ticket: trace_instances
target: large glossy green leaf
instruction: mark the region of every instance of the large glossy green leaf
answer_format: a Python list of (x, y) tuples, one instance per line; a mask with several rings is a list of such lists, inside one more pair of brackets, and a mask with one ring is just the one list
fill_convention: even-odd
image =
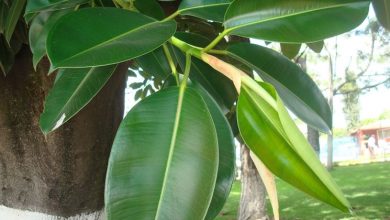
[(47, 36), (51, 28), (60, 17), (69, 12), (69, 10), (60, 10), (62, 11), (50, 12), (42, 12), (37, 15), (33, 20), (30, 26), (29, 31), (29, 43), (31, 50), (33, 54), (33, 65), (35, 69), (37, 65), (46, 53), (46, 42)]
[(47, 53), (54, 67), (86, 67), (107, 65), (122, 62), (145, 54), (157, 48), (170, 38), (174, 33), (176, 29), (176, 23), (173, 21), (160, 22), (139, 13), (124, 10), (115, 8), (88, 8), (67, 14), (59, 19), (49, 33), (47, 41)]
[(180, 5), (178, 11), (179, 9), (180, 14), (186, 15), (190, 15), (196, 17), (219, 22), (223, 22), (225, 13), (227, 9), (231, 2), (231, 0), (183, 0)]
[(143, 70), (161, 80), (163, 80), (167, 78), (171, 73), (172, 72), (167, 59), (165, 55), (164, 51), (161, 47), (151, 52), (138, 58), (137, 57), (136, 62)]
[(226, 118), (216, 102), (208, 93), (203, 87), (196, 83), (194, 83), (193, 88), (197, 90), (202, 97), (206, 104), (211, 114), (216, 129), (218, 141), (219, 154), (219, 158), (218, 173), (215, 187), (212, 200), (205, 219), (210, 220), (214, 219), (221, 211), (229, 195), (232, 185), (234, 181), (235, 173), (235, 146), (232, 132), (229, 124)]
[(373, 0), (372, 4), (376, 14), (376, 16), (379, 22), (382, 26), (388, 30), (390, 30), (390, 2), (387, 0)]
[(321, 164), (311, 146), (307, 142), (290, 117), (287, 112), (273, 87), (269, 84), (263, 83), (258, 84), (255, 82), (247, 83), (248, 81), (243, 83), (238, 103), (238, 123), (241, 135), (247, 145), (266, 166), (272, 172), (277, 176), (299, 189), (318, 199), (331, 205), (343, 211), (348, 211), (350, 207), (348, 202), (332, 179), (330, 175)]
[(129, 112), (121, 124), (116, 136), (110, 156), (106, 181), (105, 198), (106, 212), (109, 220), (128, 219), (154, 219), (158, 220), (173, 219), (203, 219), (209, 206), (213, 193), (218, 167), (218, 149), (216, 131), (210, 114), (206, 105), (199, 94), (191, 88), (181, 91), (176, 86), (160, 91), (144, 99)]
[(264, 0), (260, 1), (248, 0), (236, 0), (231, 4), (226, 13), (224, 25), (228, 33), (246, 37), (262, 39), (270, 41), (297, 43), (317, 41), (349, 31), (360, 24), (367, 16), (370, 1), (364, 0)]
[(105, 84), (111, 76), (116, 68), (116, 64), (111, 66), (77, 69), (61, 69), (58, 74), (60, 74), (51, 90), (46, 98), (44, 111), (41, 115), (40, 120), (40, 127), (44, 133), (48, 133), (54, 130), (66, 122), (81, 110), (84, 106), (88, 104), (92, 99), (100, 90)]
[(52, 11), (64, 9), (73, 8), (77, 6), (78, 5), (88, 2), (90, 0), (29, 0), (27, 3), (25, 11), (25, 16), (29, 16), (32, 14), (37, 13), (43, 11)]
[(6, 39), (9, 43), (13, 34), (18, 21), (20, 16), (21, 15), (26, 2), (26, 0), (13, 0), (12, 3), (12, 4), (7, 14), (7, 16), (5, 21), (4, 30), (5, 39)]
[(270, 49), (257, 45), (246, 43), (241, 43), (230, 46), (228, 49), (228, 55), (245, 64), (256, 71), (260, 75), (262, 79), (274, 85), (283, 100), (290, 109), (300, 118), (307, 123), (325, 132), (329, 132), (332, 126), (332, 115), (328, 104), (325, 98), (313, 80), (297, 65), (278, 53)]

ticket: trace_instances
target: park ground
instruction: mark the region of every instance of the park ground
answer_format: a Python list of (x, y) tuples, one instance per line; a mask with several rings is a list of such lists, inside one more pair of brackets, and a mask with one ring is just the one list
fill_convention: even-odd
[[(330, 172), (351, 204), (354, 214), (343, 213), (325, 204), (313, 199), (301, 192), (296, 190), (281, 180), (277, 179), (277, 183), (280, 211), (281, 220), (314, 220), (318, 219), (331, 220), (336, 220), (340, 219), (347, 220), (370, 220), (374, 219), (383, 220), (390, 220), (390, 162), (384, 162), (380, 163), (376, 163), (348, 166), (336, 167)], [(220, 215), (216, 220), (236, 220), (240, 197), (240, 182), (236, 181), (233, 186), (231, 193)], [(269, 215), (273, 216), (269, 201), (267, 205)]]

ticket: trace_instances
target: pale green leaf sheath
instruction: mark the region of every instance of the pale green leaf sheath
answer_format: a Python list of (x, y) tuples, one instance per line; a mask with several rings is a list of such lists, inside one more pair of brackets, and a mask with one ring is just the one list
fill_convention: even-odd
[(106, 212), (109, 220), (142, 219), (175, 220), (192, 219), (197, 220), (204, 219), (212, 197), (218, 168), (218, 146), (216, 133), (212, 118), (202, 98), (191, 88), (179, 92), (179, 88), (172, 87), (156, 93), (144, 99), (131, 110), (123, 121), (115, 138), (109, 161), (105, 193)]
[(140, 56), (152, 51), (157, 48), (169, 39), (174, 33), (176, 29), (176, 23), (173, 21), (160, 22), (139, 13), (124, 10), (115, 8), (87, 8), (65, 15), (59, 19), (49, 33), (47, 41), (47, 53), (52, 63), (55, 68), (64, 67), (85, 67), (100, 66), (118, 63)]
[(244, 81), (239, 98), (237, 116), (239, 129), (243, 139), (248, 146), (272, 173), (299, 189), (318, 199), (344, 211), (348, 211), (350, 207), (348, 202), (323, 166), (322, 166), (312, 148), (297, 128), (288, 113), (273, 87), (269, 84), (264, 83), (256, 84), (249, 84)]

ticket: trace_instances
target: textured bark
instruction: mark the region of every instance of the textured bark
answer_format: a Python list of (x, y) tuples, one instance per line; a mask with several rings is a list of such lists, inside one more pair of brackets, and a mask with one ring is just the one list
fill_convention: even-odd
[(241, 167), (242, 171), (241, 190), (240, 206), (238, 220), (264, 220), (268, 219), (266, 211), (266, 198), (265, 200), (266, 191), (262, 181), (254, 164), (250, 156), (250, 153), (247, 147), (243, 144), (241, 144)]
[[(315, 129), (308, 125), (307, 126), (307, 137), (308, 141), (311, 145), (319, 157), (320, 153), (320, 149), (319, 136), (319, 132)], [(307, 67), (306, 56), (302, 56), (297, 59), (297, 61), (298, 63), (304, 72), (307, 72)]]
[(37, 211), (59, 216), (72, 216), (84, 212), (90, 212), (101, 210), (104, 203), (103, 196), (106, 168), (111, 145), (116, 131), (123, 115), (124, 93), (126, 77), (125, 73), (126, 67), (122, 65), (96, 97), (76, 116), (59, 129), (45, 137), (39, 127), (39, 116), (43, 109), (44, 99), (52, 85), (55, 76), (46, 77), (48, 62), (41, 62), (36, 73), (33, 69), (31, 53), (26, 46), (16, 57), (15, 65), (7, 77), (0, 76), (0, 205), (19, 209)]
[(319, 136), (319, 132), (315, 129), (309, 126), (307, 126), (307, 137), (308, 141), (311, 145), (317, 154), (319, 157), (320, 155), (320, 149)]

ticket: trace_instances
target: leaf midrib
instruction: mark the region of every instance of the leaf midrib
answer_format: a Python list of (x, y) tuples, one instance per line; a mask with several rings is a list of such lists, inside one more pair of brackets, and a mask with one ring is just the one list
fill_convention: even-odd
[[(94, 50), (102, 46), (104, 46), (116, 40), (139, 30), (155, 24), (161, 22), (159, 23), (163, 23), (164, 22), (156, 21), (154, 22), (148, 23), (140, 26), (134, 29), (132, 29), (128, 31), (109, 39), (109, 40), (102, 42), (94, 46), (75, 54), (63, 60), (56, 65), (56, 67), (60, 67), (57, 65), (60, 65), (67, 62), (68, 61), (82, 55), (86, 53)], [(108, 63), (107, 65), (109, 65)]]
[(180, 87), (179, 91), (178, 102), (176, 110), (173, 131), (171, 139), (167, 161), (164, 174), (163, 183), (158, 203), (156, 211), (155, 220), (161, 219), (160, 218), (160, 212), (162, 204), (162, 198), (164, 197), (166, 190), (167, 185), (167, 181), (170, 169), (176, 144), (177, 136), (179, 125), (184, 96), (185, 88), (186, 87)]
[[(318, 8), (309, 10), (305, 10), (300, 12), (289, 14), (287, 15), (274, 17), (258, 21), (251, 22), (236, 26), (226, 29), (226, 32), (229, 33), (237, 29), (247, 26), (256, 25), (254, 24), (259, 24), (275, 20), (291, 17), (303, 14), (308, 13), (330, 9), (342, 7), (352, 4), (360, 4), (363, 2), (352, 2), (354, 3), (350, 3), (338, 4), (326, 7)], [(241, 15), (239, 16), (235, 16), (229, 19), (224, 21), (224, 25), (226, 28), (226, 23), (228, 23), (230, 21), (239, 19), (241, 17), (245, 17), (245, 15)], [(256, 12), (251, 12), (253, 13), (248, 13), (251, 14), (256, 14)]]

